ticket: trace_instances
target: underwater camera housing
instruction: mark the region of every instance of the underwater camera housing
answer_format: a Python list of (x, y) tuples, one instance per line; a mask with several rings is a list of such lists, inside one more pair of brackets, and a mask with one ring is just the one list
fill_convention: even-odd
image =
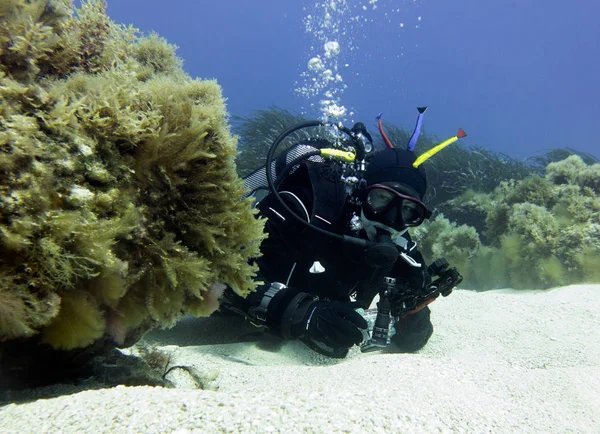
[[(454, 288), (464, 279), (455, 267), (450, 267), (448, 261), (444, 258), (440, 258), (432, 263), (427, 270), (430, 275), (439, 277), (422, 289), (416, 289), (390, 278), (385, 278), (384, 283), (386, 290), (380, 294), (380, 299), (376, 310), (371, 309), (365, 310), (361, 309), (357, 310), (365, 319), (369, 325), (364, 337), (364, 341), (361, 347), (361, 352), (370, 352), (382, 349), (390, 345), (390, 339), (396, 328), (390, 326), (391, 320), (397, 321), (402, 318), (417, 312), (435, 300), (441, 295), (445, 297), (451, 294)], [(396, 317), (391, 316), (390, 298), (394, 298), (394, 305), (401, 310), (395, 313)]]
[[(437, 278), (424, 288), (420, 290), (414, 290), (410, 288), (402, 288), (400, 301), (395, 303), (402, 306), (402, 311), (397, 313), (403, 317), (409, 315), (415, 312), (431, 302), (441, 295), (444, 297), (448, 296), (458, 284), (462, 283), (463, 277), (455, 267), (451, 267), (445, 258), (440, 258), (432, 263), (427, 270), (428, 274), (432, 276), (437, 276)], [(395, 300), (399, 300), (398, 295)]]

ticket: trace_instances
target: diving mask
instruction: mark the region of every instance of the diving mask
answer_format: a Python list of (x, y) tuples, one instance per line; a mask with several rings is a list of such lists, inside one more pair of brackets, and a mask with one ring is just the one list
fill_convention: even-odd
[(419, 226), (427, 218), (431, 217), (431, 212), (424, 203), (409, 194), (409, 189), (397, 183), (387, 182), (370, 186), (367, 191), (366, 204), (364, 208), (365, 215), (368, 219), (379, 222), (398, 230), (402, 230), (403, 228)]

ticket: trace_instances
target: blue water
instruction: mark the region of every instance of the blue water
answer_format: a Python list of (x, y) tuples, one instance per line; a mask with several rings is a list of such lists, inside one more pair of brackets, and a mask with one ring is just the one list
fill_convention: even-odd
[[(350, 11), (338, 20), (338, 33), (325, 29), (325, 37), (340, 43), (340, 52), (336, 59), (339, 73), (347, 87), (339, 97), (339, 102), (348, 109), (347, 122), (362, 120), (373, 129), (374, 117), (383, 110), (386, 121), (412, 130), (416, 115), (415, 106), (428, 105), (424, 131), (445, 138), (454, 134), (460, 126), (470, 134), (462, 143), (482, 146), (523, 158), (549, 148), (570, 147), (599, 156), (597, 124), (600, 117), (600, 10), (600, 3), (589, 0), (522, 0), (516, 1), (418, 0), (414, 1), (382, 0), (334, 0), (335, 6), (344, 6)], [(323, 45), (316, 32), (306, 33), (304, 21), (309, 13), (321, 20), (329, 4), (306, 0), (249, 0), (189, 1), (128, 0), (107, 2), (109, 15), (117, 22), (132, 24), (144, 32), (154, 31), (180, 47), (177, 54), (184, 59), (184, 70), (193, 77), (214, 78), (221, 84), (231, 115), (246, 116), (256, 109), (267, 109), (271, 104), (315, 118), (322, 114), (319, 104), (322, 94), (309, 98), (294, 91), (311, 57), (323, 54)]]

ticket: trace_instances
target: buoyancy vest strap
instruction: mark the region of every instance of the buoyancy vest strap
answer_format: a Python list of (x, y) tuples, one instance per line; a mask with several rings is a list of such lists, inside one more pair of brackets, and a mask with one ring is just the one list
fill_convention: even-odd
[(344, 185), (341, 181), (337, 182), (332, 182), (321, 175), (322, 164), (306, 164), (312, 188), (313, 196), (313, 203), (311, 219), (311, 224), (326, 230), (332, 230), (338, 225), (342, 212), (345, 201), (346, 194)]

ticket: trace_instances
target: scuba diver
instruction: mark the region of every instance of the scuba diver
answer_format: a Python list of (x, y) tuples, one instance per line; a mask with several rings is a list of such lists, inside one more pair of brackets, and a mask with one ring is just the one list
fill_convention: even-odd
[[(340, 125), (329, 125), (319, 121), (311, 121), (289, 128), (275, 140), (268, 153), (265, 165), (245, 178), (248, 195), (255, 195), (260, 216), (266, 218), (265, 230), (269, 236), (261, 244), (262, 256), (256, 259), (258, 277), (263, 283), (255, 292), (243, 299), (228, 288), (221, 302), (221, 310), (235, 312), (285, 339), (299, 339), (316, 351), (331, 357), (344, 358), (353, 345), (361, 345), (361, 351), (371, 351), (388, 347), (395, 352), (415, 352), (426, 344), (433, 332), (428, 304), (440, 295), (447, 296), (463, 277), (442, 258), (428, 267), (408, 233), (409, 228), (418, 226), (432, 214), (423, 201), (427, 187), (426, 173), (421, 165), (428, 158), (465, 135), (463, 131), (417, 158), (414, 152), (426, 108), (420, 108), (416, 127), (405, 150), (395, 147), (384, 133), (380, 114), (377, 118), (386, 149), (374, 152), (372, 138), (363, 123), (356, 123), (352, 129)], [(275, 157), (276, 148), (298, 130), (323, 126), (337, 132), (334, 141), (316, 137), (302, 140)], [(379, 295), (375, 323), (370, 331), (364, 313)]]

